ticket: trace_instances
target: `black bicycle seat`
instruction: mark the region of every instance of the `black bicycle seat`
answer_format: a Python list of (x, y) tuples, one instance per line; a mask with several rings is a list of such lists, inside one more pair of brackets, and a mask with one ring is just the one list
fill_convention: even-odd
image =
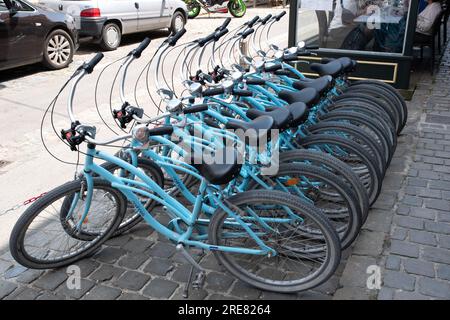
[(267, 110), (264, 111), (252, 108), (253, 109), (248, 109), (246, 113), (247, 117), (251, 119), (256, 119), (259, 117), (264, 116), (268, 116), (272, 118), (274, 123), (273, 125), (273, 129), (282, 129), (287, 128), (288, 124), (290, 121), (290, 115), (289, 111), (284, 108), (280, 107), (275, 108)]
[(338, 76), (342, 73), (343, 69), (342, 63), (337, 60), (333, 60), (333, 61), (323, 64), (318, 63), (314, 63), (310, 64), (310, 69), (313, 71), (317, 72), (320, 76), (329, 75), (333, 77), (333, 78)]
[(290, 127), (298, 127), (298, 126), (306, 121), (308, 117), (309, 111), (308, 113), (308, 108), (305, 103), (301, 102), (297, 102), (286, 106), (289, 111), (291, 115), (291, 120), (289, 124)]
[(273, 128), (274, 124), (273, 118), (269, 116), (261, 116), (249, 122), (233, 119), (229, 120), (226, 125), (227, 129), (239, 130), (243, 130), (245, 135), (245, 143), (248, 144), (251, 142), (267, 141), (269, 130)]
[(192, 161), (192, 166), (194, 166), (204, 178), (212, 184), (218, 185), (222, 185), (227, 183), (234, 179), (239, 173), (241, 169), (241, 165), (238, 160), (238, 156), (236, 150), (228, 148), (224, 148), (223, 150), (218, 150), (216, 154), (218, 156), (211, 158), (213, 159), (212, 163), (206, 162), (202, 159), (197, 159)]
[(358, 63), (354, 60), (347, 57), (342, 57), (337, 59), (337, 61), (338, 61), (342, 64), (343, 70), (345, 73), (349, 73), (354, 71), (357, 64)]
[(302, 79), (294, 82), (293, 85), (294, 88), (300, 90), (307, 88), (312, 88), (314, 89), (322, 95), (324, 93), (329, 89), (332, 83), (333, 79), (331, 76), (327, 75), (323, 76), (316, 79)]
[(287, 102), (291, 104), (298, 102), (302, 102), (304, 103), (309, 107), (315, 104), (320, 100), (320, 96), (316, 89), (310, 88), (306, 88), (299, 91), (282, 90), (278, 93), (278, 97)]

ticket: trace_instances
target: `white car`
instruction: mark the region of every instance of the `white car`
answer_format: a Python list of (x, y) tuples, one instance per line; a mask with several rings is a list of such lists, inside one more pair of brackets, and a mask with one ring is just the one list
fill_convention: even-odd
[(187, 8), (185, 3), (181, 0), (39, 0), (39, 4), (60, 11), (66, 12), (74, 17), (80, 36), (91, 36), (100, 43), (101, 47), (106, 50), (115, 50), (120, 44), (122, 35), (159, 29), (168, 28), (173, 32), (181, 30), (185, 25), (187, 21)]

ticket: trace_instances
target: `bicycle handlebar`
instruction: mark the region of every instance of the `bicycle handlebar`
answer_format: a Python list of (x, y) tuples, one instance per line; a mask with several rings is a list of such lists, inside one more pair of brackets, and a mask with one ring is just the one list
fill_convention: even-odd
[(201, 94), (204, 96), (211, 96), (223, 94), (225, 91), (226, 90), (222, 87), (218, 87), (214, 88), (207, 89)]
[(282, 11), (279, 15), (275, 16), (275, 20), (278, 21), (286, 14), (286, 11)]
[(245, 78), (245, 83), (248, 85), (265, 85), (265, 80), (256, 78), (247, 78), (246, 80)]
[(137, 48), (131, 51), (130, 54), (134, 56), (135, 58), (139, 58), (144, 50), (147, 48), (151, 41), (150, 38), (146, 37), (140, 44)]
[(267, 16), (260, 20), (261, 24), (264, 25), (267, 23), (270, 18), (272, 18), (272, 14), (268, 14)]
[(251, 29), (248, 29), (241, 33), (242, 38), (244, 39), (254, 32), (254, 29), (250, 28)]
[(208, 105), (206, 104), (197, 104), (199, 105), (195, 105), (188, 107), (184, 108), (183, 111), (184, 114), (188, 114), (202, 112), (208, 110)]
[(186, 33), (186, 29), (184, 28), (183, 28), (174, 35), (172, 37), (168, 38), (167, 42), (169, 46), (175, 46), (178, 40)]
[(244, 97), (249, 97), (253, 96), (253, 92), (248, 90), (238, 89), (233, 89), (232, 92), (233, 95)]
[(255, 23), (259, 20), (259, 16), (255, 16), (252, 20), (248, 21), (245, 23), (243, 24), (249, 27), (250, 28), (252, 28)]
[(231, 18), (229, 17), (227, 18), (226, 18), (222, 25), (215, 29), (217, 30), (214, 31), (220, 31), (226, 28), (227, 28), (227, 27), (231, 21)]
[(224, 28), (220, 30), (214, 34), (214, 41), (218, 41), (221, 37), (228, 33), (228, 29), (226, 28)]
[(99, 52), (88, 62), (83, 65), (82, 68), (83, 69), (89, 74), (92, 73), (93, 70), (96, 65), (103, 59), (104, 55), (103, 53)]
[(216, 34), (216, 32), (213, 33), (203, 38), (197, 40), (198, 45), (201, 47), (202, 47), (208, 42), (214, 39)]

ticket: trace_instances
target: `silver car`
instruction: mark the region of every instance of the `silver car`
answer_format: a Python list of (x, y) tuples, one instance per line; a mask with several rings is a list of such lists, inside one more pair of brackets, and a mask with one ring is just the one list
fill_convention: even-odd
[(92, 36), (101, 46), (104, 50), (115, 50), (120, 44), (122, 35), (133, 33), (166, 28), (173, 32), (181, 30), (187, 22), (187, 8), (185, 4), (182, 0), (39, 0), (40, 4), (51, 8), (58, 11), (62, 11), (68, 13), (74, 17), (80, 36)]

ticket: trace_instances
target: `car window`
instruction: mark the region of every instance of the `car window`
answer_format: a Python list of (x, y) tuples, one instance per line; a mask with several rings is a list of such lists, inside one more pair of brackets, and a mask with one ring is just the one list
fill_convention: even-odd
[(20, 11), (34, 11), (34, 10), (31, 6), (24, 2), (23, 1), (15, 0), (22, 8)]
[(0, 11), (8, 11), (8, 7), (7, 9), (5, 2), (2, 0), (0, 0)]

